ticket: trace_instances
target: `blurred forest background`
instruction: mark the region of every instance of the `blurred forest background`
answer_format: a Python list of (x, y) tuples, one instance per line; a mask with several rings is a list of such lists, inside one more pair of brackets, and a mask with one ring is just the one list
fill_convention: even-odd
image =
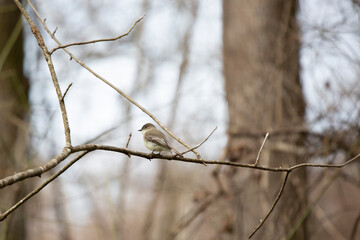
[[(116, 41), (67, 48), (96, 72), (125, 92), (154, 115), (169, 129), (191, 146), (198, 144), (217, 126), (217, 131), (198, 150), (203, 159), (253, 163), (267, 131), (269, 135), (259, 161), (260, 166), (286, 167), (301, 163), (343, 163), (360, 153), (360, 2), (356, 0), (259, 0), (255, 1), (217, 0), (197, 0), (77, 1), (33, 0), (35, 6), (50, 28), (63, 44), (118, 36), (126, 32), (137, 19), (146, 14), (129, 35)], [(0, 223), (0, 240), (39, 239), (247, 239), (269, 210), (280, 189), (285, 174), (260, 170), (159, 160), (150, 161), (113, 152), (95, 151), (85, 157)], [(12, 0), (0, 0), (0, 179), (18, 172), (41, 165), (60, 153), (65, 144), (64, 131), (57, 99), (44, 57), (30, 29)], [(268, 219), (252, 239), (360, 239), (360, 162), (356, 161), (343, 168), (300, 168), (292, 172), (279, 202)], [(141, 133), (137, 132), (145, 122), (154, 122), (140, 110), (79, 65), (60, 49), (52, 55), (62, 92), (72, 83), (65, 99), (73, 144), (94, 143), (125, 147), (128, 137), (132, 133), (129, 149), (150, 152), (143, 146)], [(0, 211), (4, 212), (66, 163), (37, 178), (32, 178), (0, 189)], [(49, 51), (57, 46), (46, 33), (26, 0), (22, 2), (42, 33)], [(187, 150), (168, 136), (173, 146), (180, 151)], [(185, 155), (195, 157), (191, 152)]]

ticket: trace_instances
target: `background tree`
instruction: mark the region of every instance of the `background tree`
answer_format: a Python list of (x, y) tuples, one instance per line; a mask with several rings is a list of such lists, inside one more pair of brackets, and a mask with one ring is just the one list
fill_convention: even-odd
[[(1, 0), (0, 3), (0, 176), (6, 176), (27, 167), (29, 163), (29, 158), (27, 154), (28, 116), (29, 109), (28, 98), (28, 92), (29, 84), (27, 79), (23, 73), (23, 45), (22, 22), (20, 11), (16, 7), (11, 0)], [(0, 225), (0, 239), (7, 239), (11, 240), (22, 239), (27, 239), (26, 234), (26, 208), (22, 208), (17, 215), (10, 216), (5, 223)], [(22, 183), (9, 189), (0, 191), (0, 211), (4, 210), (9, 206), (15, 203), (26, 191), (25, 183)]]
[[(298, 5), (297, 1), (285, 1), (281, 0), (267, 1), (232, 1), (223, 1), (223, 42), (225, 85), (229, 115), (229, 136), (227, 149), (229, 161), (254, 162), (262, 139), (267, 131), (283, 129), (294, 129), (304, 126), (305, 105), (299, 78), (299, 65), (300, 33), (296, 18)], [(254, 224), (262, 217), (269, 207), (269, 200), (275, 198), (284, 176), (277, 173), (245, 171), (229, 169), (229, 177), (232, 199), (229, 207), (235, 210), (233, 225), (235, 239), (245, 239)], [(306, 170), (302, 169), (290, 175), (290, 183), (285, 190), (285, 195), (282, 199), (278, 214), (274, 215), (270, 224), (262, 229), (258, 239), (269, 239), (276, 235), (280, 240), (294, 223), (306, 204)], [(290, 131), (287, 135), (271, 136), (262, 158), (263, 165), (287, 167), (305, 161), (304, 155), (291, 150), (303, 145), (304, 137), (300, 133)], [(296, 239), (306, 239), (305, 223)], [(285, 150), (276, 147), (282, 144), (288, 146)]]

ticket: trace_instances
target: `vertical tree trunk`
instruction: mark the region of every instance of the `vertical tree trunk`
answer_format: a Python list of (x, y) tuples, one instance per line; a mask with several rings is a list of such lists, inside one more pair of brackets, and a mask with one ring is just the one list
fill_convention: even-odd
[[(25, 167), (27, 159), (25, 155), (26, 145), (27, 124), (25, 119), (28, 111), (28, 81), (23, 75), (23, 51), (22, 22), (20, 17), (20, 13), (11, 0), (0, 0), (0, 97), (0, 177), (4, 177), (17, 171)], [(21, 207), (17, 212), (6, 219), (0, 226), (0, 238), (9, 240), (26, 239), (26, 225), (25, 208)], [(0, 211), (7, 209), (24, 195), (24, 184), (18, 184), (14, 187), (0, 190)]]
[[(228, 104), (229, 122), (228, 158), (232, 161), (255, 162), (256, 156), (266, 131), (270, 131), (270, 137), (266, 144), (259, 165), (276, 166), (288, 166), (300, 161), (299, 150), (296, 155), (293, 150), (302, 143), (304, 137), (297, 134), (280, 135), (272, 136), (270, 130), (286, 128), (290, 129), (296, 126), (304, 124), (304, 116), (305, 106), (299, 76), (299, 58), (300, 34), (296, 20), (297, 0), (255, 0), (251, 1), (237, 0), (223, 0), (223, 48), (225, 85)], [(229, 206), (234, 211), (231, 239), (246, 239), (253, 229), (266, 214), (279, 191), (284, 176), (278, 173), (241, 170), (228, 171), (229, 181), (233, 197)], [(271, 218), (264, 224), (262, 229), (253, 237), (257, 239), (282, 239), (294, 225), (295, 221), (306, 201), (306, 177), (304, 169), (290, 174), (287, 186), (280, 202)], [(305, 225), (298, 230), (297, 239), (306, 239)]]

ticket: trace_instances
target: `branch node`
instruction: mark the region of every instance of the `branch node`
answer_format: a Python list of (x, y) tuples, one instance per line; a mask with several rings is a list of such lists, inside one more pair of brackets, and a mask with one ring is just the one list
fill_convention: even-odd
[(68, 91), (72, 85), (74, 83), (70, 83), (64, 93), (60, 100), (61, 101), (63, 101)]
[(58, 30), (58, 26), (56, 26), (56, 27), (52, 34), (55, 35), (56, 31)]

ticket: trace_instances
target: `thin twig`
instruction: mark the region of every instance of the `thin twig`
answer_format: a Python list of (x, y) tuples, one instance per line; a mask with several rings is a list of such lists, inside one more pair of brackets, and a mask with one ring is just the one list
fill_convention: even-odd
[(279, 201), (285, 187), (288, 177), (290, 173), (291, 172), (287, 172), (286, 174), (280, 190), (277, 196), (270, 209), (263, 220), (260, 220), (260, 224), (256, 227), (254, 231), (250, 234), (249, 239), (258, 231), (267, 219), (271, 213), (274, 209), (278, 201)]
[(71, 161), (67, 164), (59, 171), (55, 174), (53, 175), (47, 180), (37, 188), (31, 192), (6, 211), (4, 213), (0, 214), (0, 222), (4, 220), (5, 218), (19, 207), (28, 200), (39, 192), (47, 185), (54, 180), (60, 175), (64, 172), (72, 165), (77, 161), (80, 159), (90, 151), (84, 151)]
[[(58, 27), (56, 27), (52, 34), (55, 35), (55, 34), (58, 29)], [(51, 51), (50, 53), (51, 55), (53, 51)]]
[(63, 101), (68, 91), (69, 90), (73, 83), (70, 83), (66, 89), (61, 99), (61, 101)]
[(54, 48), (50, 51), (50, 54), (53, 54), (56, 50), (69, 47), (71, 46), (82, 45), (90, 44), (100, 42), (115, 41), (124, 37), (128, 35), (135, 27), (145, 16), (147, 14), (145, 14), (142, 16), (134, 22), (130, 29), (125, 33), (113, 38), (106, 38), (94, 40), (81, 42), (77, 42), (64, 45), (61, 45)]
[(210, 137), (217, 129), (217, 127), (215, 127), (209, 135), (200, 143), (194, 147), (182, 153), (182, 155), (187, 153), (191, 151), (200, 147), (203, 143), (207, 141)]
[(267, 132), (264, 139), (262, 144), (257, 155), (256, 160), (254, 165), (257, 166), (258, 164), (259, 159), (263, 148), (267, 139), (269, 135), (269, 132)]
[[(132, 133), (130, 133), (127, 141), (126, 144), (125, 148), (128, 148), (132, 135)], [(129, 159), (131, 156), (130, 152), (128, 155)]]
[(130, 133), (126, 144), (125, 148), (128, 148), (130, 140), (131, 140), (132, 134), (133, 133)]
[[(217, 128), (216, 126), (213, 131), (207, 136), (209, 137), (207, 137), (200, 143), (194, 147), (182, 153), (182, 155), (194, 150), (201, 146), (203, 143), (207, 141)], [(207, 163), (203, 162), (203, 165), (206, 166), (206, 164)], [(202, 159), (201, 157), (200, 159)]]

